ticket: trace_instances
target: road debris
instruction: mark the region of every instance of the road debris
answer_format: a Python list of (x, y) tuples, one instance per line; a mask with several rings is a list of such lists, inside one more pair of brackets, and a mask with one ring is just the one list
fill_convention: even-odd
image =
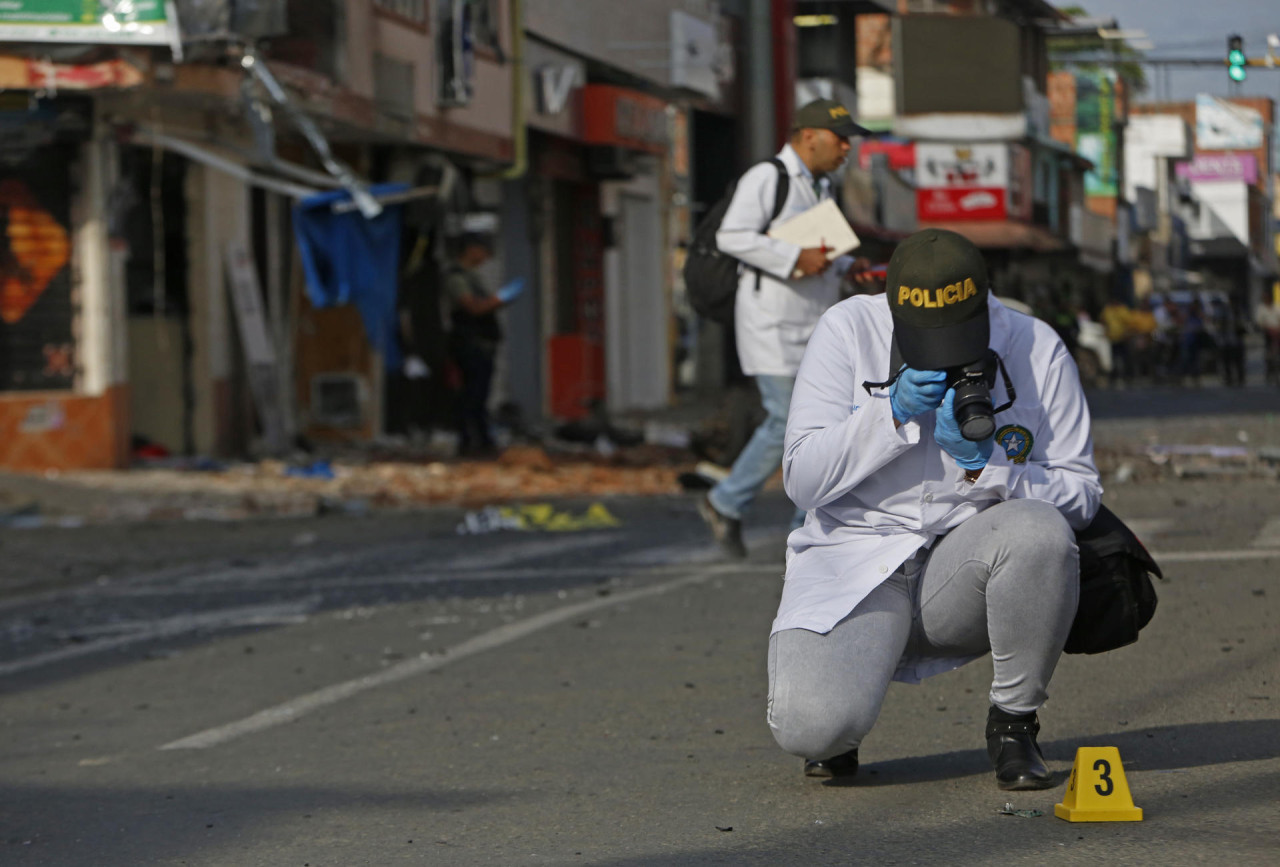
[(999, 814), (1008, 815), (1024, 818), (1037, 818), (1045, 815), (1043, 811), (1036, 809), (1015, 809), (1013, 802), (1006, 802), (1002, 809), (998, 811)]
[(592, 503), (581, 516), (565, 510), (560, 510), (551, 504), (541, 503), (516, 506), (489, 506), (483, 509), (467, 513), (457, 528), (458, 535), (477, 535), (507, 530), (521, 531), (571, 532), (618, 527), (622, 524), (602, 503)]

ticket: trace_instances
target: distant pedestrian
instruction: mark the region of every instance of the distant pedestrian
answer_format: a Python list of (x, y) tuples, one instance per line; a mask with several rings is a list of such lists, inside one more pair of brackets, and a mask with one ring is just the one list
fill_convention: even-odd
[(1174, 379), (1180, 371), (1180, 337), (1183, 327), (1184, 313), (1171, 297), (1166, 296), (1153, 310), (1157, 325), (1156, 338), (1157, 372), (1160, 379)]
[(1280, 384), (1280, 306), (1276, 305), (1272, 294), (1266, 290), (1254, 312), (1254, 323), (1264, 334), (1264, 357), (1267, 384)]
[(1136, 307), (1130, 311), (1129, 322), (1131, 350), (1135, 375), (1149, 378), (1155, 375), (1155, 337), (1157, 329), (1157, 324), (1150, 296), (1140, 299)]
[[(814, 100), (796, 111), (790, 140), (777, 155), (788, 176), (787, 196), (777, 216), (772, 217), (781, 171), (769, 161), (752, 167), (740, 180), (715, 238), (719, 250), (743, 262), (734, 310), (737, 350), (743, 373), (754, 378), (767, 414), (735, 461), (728, 477), (715, 486), (698, 506), (725, 554), (736, 559), (747, 556), (741, 530), (741, 519), (767, 481), (781, 466), (784, 434), (795, 377), (808, 340), (822, 313), (840, 299), (842, 278), (855, 261), (848, 255), (829, 262), (825, 247), (803, 247), (767, 236), (770, 227), (811, 209), (833, 195), (828, 175), (844, 162), (851, 148), (849, 138), (869, 133), (854, 122), (846, 108), (833, 100)], [(793, 525), (803, 520), (803, 512), (797, 512)]]
[(1205, 348), (1208, 337), (1203, 304), (1196, 298), (1191, 303), (1182, 319), (1179, 335), (1179, 350), (1180, 372), (1185, 384), (1199, 385), (1201, 351)]
[(1244, 386), (1244, 349), (1243, 342), (1244, 330), (1232, 304), (1224, 298), (1215, 296), (1211, 301), (1210, 316), (1213, 340), (1216, 344), (1218, 360), (1224, 386)]
[(485, 234), (467, 234), (460, 237), (456, 259), (445, 275), (445, 289), (451, 309), (450, 351), (461, 375), (462, 383), (459, 411), (459, 455), (484, 456), (494, 453), (495, 444), (491, 432), (488, 406), (497, 350), (503, 336), (496, 312), (516, 298), (523, 290), (523, 280), (515, 280), (505, 285), (494, 294), (490, 294), (477, 270), (492, 257), (492, 240)]
[(1131, 309), (1117, 298), (1112, 297), (1102, 309), (1100, 316), (1111, 350), (1111, 361), (1110, 382), (1113, 387), (1119, 382), (1131, 383), (1134, 371), (1130, 340), (1131, 334)]

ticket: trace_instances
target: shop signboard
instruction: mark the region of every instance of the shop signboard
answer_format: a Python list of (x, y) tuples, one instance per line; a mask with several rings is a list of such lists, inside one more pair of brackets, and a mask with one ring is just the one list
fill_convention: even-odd
[(1094, 168), (1085, 174), (1085, 192), (1087, 196), (1117, 196), (1117, 146), (1115, 128), (1115, 117), (1117, 97), (1115, 73), (1111, 69), (1076, 73), (1076, 151), (1094, 164)]
[(35, 42), (170, 45), (174, 36), (167, 11), (170, 4), (162, 0), (4, 0), (0, 5), (0, 42)]
[(858, 167), (864, 170), (870, 169), (873, 155), (884, 153), (887, 157), (889, 169), (896, 171), (914, 170), (916, 160), (915, 143), (911, 141), (902, 141), (871, 139), (866, 139), (857, 144)]
[(1206, 94), (1199, 94), (1196, 101), (1196, 148), (1207, 150), (1244, 150), (1261, 148), (1264, 142), (1262, 113), (1245, 106), (1222, 100)]
[(1223, 154), (1197, 154), (1191, 161), (1178, 163), (1175, 170), (1177, 177), (1193, 182), (1224, 181), (1239, 181), (1248, 184), (1256, 184), (1258, 179), (1258, 170), (1256, 157), (1249, 153), (1225, 153)]
[(1003, 143), (964, 144), (921, 142), (916, 145), (917, 214), (920, 220), (952, 221), (957, 220), (999, 220), (1008, 217), (1007, 194), (1009, 183), (1009, 147)]
[(582, 139), (589, 144), (608, 145), (659, 154), (666, 153), (671, 138), (668, 127), (667, 105), (664, 101), (640, 92), (607, 84), (588, 84), (581, 89), (582, 123)]

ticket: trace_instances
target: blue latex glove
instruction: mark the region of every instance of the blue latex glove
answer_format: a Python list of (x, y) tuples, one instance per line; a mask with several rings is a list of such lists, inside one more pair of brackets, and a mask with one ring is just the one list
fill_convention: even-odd
[(962, 435), (954, 414), (955, 389), (949, 388), (941, 405), (936, 412), (934, 436), (939, 445), (954, 459), (959, 467), (966, 470), (979, 470), (985, 467), (993, 451), (994, 437), (975, 442), (965, 439)]
[(913, 417), (935, 409), (941, 404), (946, 390), (946, 374), (942, 371), (920, 371), (905, 366), (890, 389), (890, 401), (893, 418), (902, 424)]
[(521, 294), (524, 289), (524, 278), (515, 278), (502, 286), (496, 293), (496, 297), (505, 304), (509, 303)]

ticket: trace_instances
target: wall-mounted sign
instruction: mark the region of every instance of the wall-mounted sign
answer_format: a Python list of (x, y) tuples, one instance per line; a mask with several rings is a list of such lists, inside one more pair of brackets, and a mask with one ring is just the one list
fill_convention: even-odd
[(1007, 215), (1007, 188), (1009, 184), (1009, 148), (1003, 143), (961, 144), (921, 142), (916, 145), (917, 212), (920, 220), (977, 220), (1004, 219)]
[(1191, 161), (1178, 163), (1175, 170), (1178, 177), (1194, 182), (1217, 181), (1239, 181), (1249, 184), (1257, 184), (1258, 176), (1257, 160), (1253, 154), (1246, 153), (1228, 154), (1198, 154)]
[(721, 92), (721, 83), (731, 75), (731, 70), (722, 69), (726, 64), (724, 53), (714, 24), (678, 10), (673, 10), (670, 15), (671, 81), (673, 86), (682, 87), (701, 93), (713, 99), (718, 99)]
[(1196, 146), (1205, 150), (1219, 149), (1228, 150), (1261, 148), (1264, 140), (1262, 115), (1248, 107), (1222, 100), (1206, 94), (1199, 94), (1196, 101)]
[(859, 168), (866, 170), (871, 168), (872, 156), (883, 153), (887, 156), (889, 169), (900, 171), (914, 169), (916, 161), (915, 143), (911, 141), (897, 141), (881, 139), (865, 139), (856, 144)]
[(610, 145), (653, 153), (665, 153), (669, 142), (669, 127), (665, 102), (646, 94), (611, 85), (593, 84), (582, 87), (582, 106), (583, 140), (589, 144)]
[(1085, 174), (1085, 194), (1091, 196), (1115, 196), (1117, 192), (1117, 147), (1115, 129), (1116, 95), (1116, 78), (1113, 70), (1076, 73), (1076, 149), (1079, 154), (1092, 162), (1095, 167)]
[(169, 45), (175, 37), (167, 17), (165, 0), (4, 0), (0, 5), (0, 42), (47, 42)]
[(537, 67), (534, 73), (535, 88), (534, 93), (538, 112), (549, 115), (558, 115), (566, 109), (574, 89), (580, 83), (578, 67), (570, 65), (548, 65)]

